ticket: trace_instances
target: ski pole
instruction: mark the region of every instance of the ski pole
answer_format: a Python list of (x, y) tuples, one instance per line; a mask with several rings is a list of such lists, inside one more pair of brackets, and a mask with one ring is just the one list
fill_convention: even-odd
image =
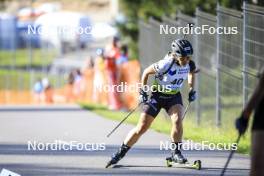
[(190, 101), (189, 101), (186, 107), (183, 115), (182, 120), (184, 119), (187, 112), (190, 106)]
[(120, 120), (120, 122), (107, 136), (107, 137), (111, 137), (110, 136), (123, 122), (137, 109), (142, 103), (140, 103), (126, 115), (126, 118), (125, 116), (121, 122)]
[[(224, 176), (224, 174), (227, 168), (229, 163), (232, 158), (232, 157), (235, 152), (235, 150), (231, 150), (228, 158), (222, 171), (220, 176)], [(241, 134), (239, 134), (237, 139), (236, 142), (237, 146), (239, 142), (241, 137)]]

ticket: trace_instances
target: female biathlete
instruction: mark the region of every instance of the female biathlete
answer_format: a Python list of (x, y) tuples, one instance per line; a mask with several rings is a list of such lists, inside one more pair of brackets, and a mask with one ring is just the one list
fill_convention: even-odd
[(140, 94), (140, 99), (143, 104), (143, 111), (140, 116), (137, 126), (130, 131), (117, 152), (112, 156), (111, 160), (107, 164), (106, 168), (116, 163), (123, 158), (130, 148), (135, 144), (142, 134), (144, 134), (151, 125), (153, 121), (163, 107), (170, 117), (172, 122), (171, 135), (170, 134), (171, 140), (176, 149), (172, 151), (172, 158), (175, 162), (182, 163), (186, 163), (187, 159), (181, 154), (180, 148), (182, 140), (183, 132), (182, 120), (184, 108), (180, 91), (184, 81), (188, 78), (188, 83), (190, 88), (188, 101), (191, 102), (196, 99), (196, 91), (194, 91), (194, 75), (196, 67), (194, 62), (190, 58), (193, 53), (193, 48), (189, 41), (182, 39), (177, 39), (171, 43), (171, 51), (160, 61), (151, 65), (144, 70), (142, 77), (142, 84), (147, 86), (147, 82), (150, 75), (155, 74), (155, 80), (153, 85), (154, 89), (151, 93), (150, 99), (148, 99), (148, 95), (145, 89), (141, 87)]

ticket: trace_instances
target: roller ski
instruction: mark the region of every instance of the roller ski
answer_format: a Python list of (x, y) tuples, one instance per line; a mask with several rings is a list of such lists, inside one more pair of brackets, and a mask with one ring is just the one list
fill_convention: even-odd
[(121, 158), (116, 157), (118, 156), (113, 155), (111, 159), (107, 164), (105, 167), (105, 168), (109, 168), (111, 166), (115, 165)]
[(193, 164), (189, 163), (187, 159), (182, 155), (180, 151), (179, 152), (179, 153), (174, 154), (171, 156), (166, 158), (166, 163), (167, 167), (173, 167), (171, 166), (180, 167), (193, 169), (200, 170), (201, 168), (201, 161), (199, 160), (195, 160)]
[(127, 151), (131, 148), (123, 144), (116, 153), (114, 153), (110, 160), (105, 167), (105, 168), (109, 168), (109, 167), (114, 165), (118, 163), (125, 155), (126, 155)]

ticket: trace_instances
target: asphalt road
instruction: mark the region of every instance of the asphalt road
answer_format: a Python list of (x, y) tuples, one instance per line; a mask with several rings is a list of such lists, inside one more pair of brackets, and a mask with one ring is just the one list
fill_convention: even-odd
[[(39, 107), (27, 106), (22, 107), (2, 106), (0, 109), (0, 170), (3, 168), (13, 171), (24, 176), (61, 176), (102, 175), (173, 175), (214, 176), (219, 175), (227, 158), (228, 152), (218, 151), (184, 151), (186, 157), (191, 161), (198, 159), (202, 160), (202, 170), (197, 170), (182, 168), (166, 168), (165, 159), (169, 155), (169, 151), (159, 149), (160, 145), (160, 141), (164, 142), (169, 141), (169, 136), (149, 130), (126, 156), (115, 168), (105, 169), (104, 166), (112, 154), (122, 142), (127, 133), (133, 126), (131, 125), (124, 125), (113, 134), (110, 138), (106, 138), (106, 135), (118, 122), (105, 119), (93, 113), (83, 110), (76, 106), (43, 106)], [(249, 157), (244, 155), (235, 154), (225, 175), (243, 176), (249, 174)], [(71, 142), (74, 144), (80, 143), (79, 148), (73, 145), (72, 150), (59, 150), (51, 147), (45, 148), (49, 144), (57, 142), (66, 146)], [(33, 149), (33, 143), (38, 144), (34, 151)], [(85, 143), (87, 150), (81, 148)], [(32, 144), (30, 149), (28, 144)]]

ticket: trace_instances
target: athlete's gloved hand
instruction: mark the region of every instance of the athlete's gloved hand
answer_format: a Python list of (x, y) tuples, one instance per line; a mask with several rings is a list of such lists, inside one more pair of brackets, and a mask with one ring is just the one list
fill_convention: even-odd
[(140, 96), (139, 97), (140, 103), (146, 103), (148, 100), (148, 96), (147, 92), (143, 89), (141, 88), (139, 92)]
[(189, 96), (188, 101), (191, 102), (195, 100), (196, 98), (196, 90), (195, 92), (192, 88), (189, 92)]
[(236, 119), (235, 124), (236, 128), (241, 136), (242, 135), (245, 133), (245, 132), (248, 126), (248, 124), (249, 118), (247, 117), (242, 113), (241, 116)]

